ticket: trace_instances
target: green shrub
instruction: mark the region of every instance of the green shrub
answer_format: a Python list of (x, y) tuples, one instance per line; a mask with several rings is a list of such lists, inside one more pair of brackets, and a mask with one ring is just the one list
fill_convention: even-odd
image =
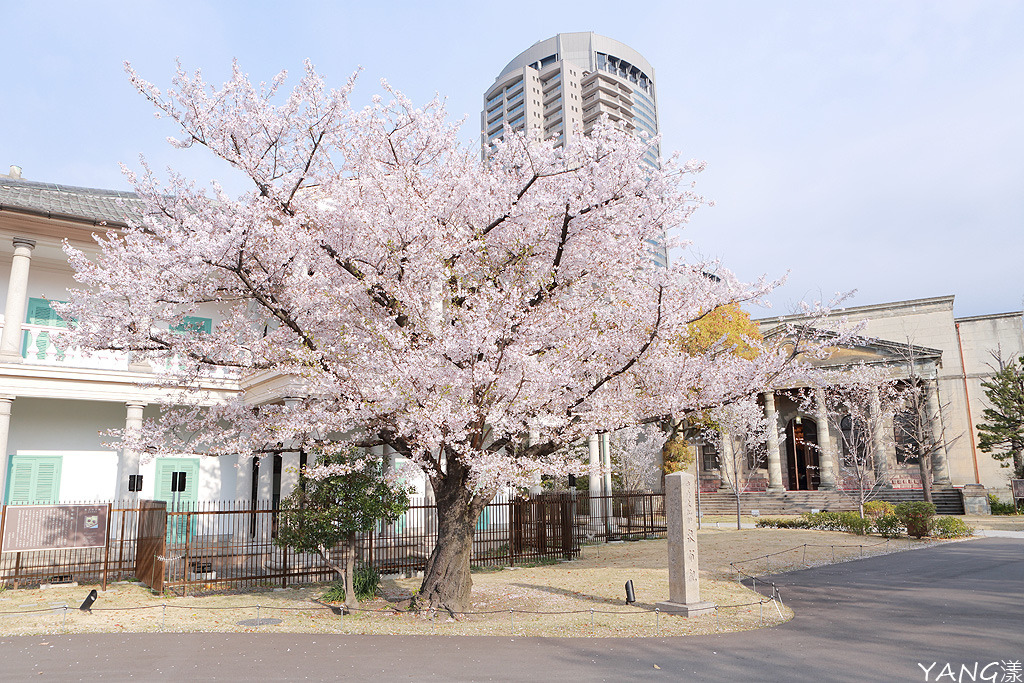
[(873, 523), (871, 519), (867, 518), (862, 518), (856, 513), (851, 513), (853, 516), (849, 522), (848, 531), (857, 535), (863, 536), (869, 534), (873, 527)]
[(333, 603), (340, 603), (345, 601), (346, 594), (344, 580), (337, 580), (332, 582), (328, 588), (321, 597), (324, 602)]
[(861, 518), (857, 512), (849, 511), (837, 512), (804, 513), (803, 518), (808, 523), (808, 528), (830, 531), (848, 532), (863, 535), (870, 530), (870, 522)]
[(864, 504), (863, 508), (865, 517), (875, 520), (883, 516), (894, 512), (894, 506), (887, 501), (881, 500), (873, 500)]
[(754, 525), (760, 528), (778, 528), (801, 529), (806, 529), (811, 528), (804, 518), (787, 519), (775, 518), (759, 518)]
[(965, 537), (973, 535), (974, 528), (967, 524), (961, 519), (962, 518), (946, 516), (935, 518), (932, 528), (932, 535), (937, 538), (954, 538)]
[[(381, 581), (381, 575), (376, 569), (370, 566), (362, 566), (355, 570), (353, 576), (353, 586), (357, 599), (361, 601), (371, 600), (375, 597)], [(346, 598), (345, 586), (343, 578), (332, 582), (321, 598), (324, 602), (339, 603), (344, 602)]]
[(904, 529), (903, 523), (900, 520), (893, 512), (879, 517), (875, 520), (875, 528), (880, 535), (886, 538), (898, 538), (902, 533)]
[(1015, 515), (1022, 514), (1022, 510), (1014, 506), (1013, 502), (1004, 502), (999, 497), (994, 494), (988, 494), (988, 497), (992, 515)]
[(375, 597), (381, 581), (381, 576), (378, 570), (371, 566), (362, 566), (355, 570), (353, 577), (353, 586), (357, 599), (361, 601), (371, 600)]
[(923, 501), (901, 502), (895, 508), (895, 514), (907, 529), (908, 535), (918, 538), (929, 536), (936, 509), (933, 503)]

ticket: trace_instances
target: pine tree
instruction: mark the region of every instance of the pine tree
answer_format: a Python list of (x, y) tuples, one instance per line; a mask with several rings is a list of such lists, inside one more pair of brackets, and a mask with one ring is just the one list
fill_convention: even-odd
[(992, 455), (994, 459), (1001, 462), (1003, 467), (1013, 467), (1013, 477), (1024, 478), (1024, 355), (1019, 360), (1005, 363), (1000, 362), (1000, 369), (990, 381), (981, 382), (991, 407), (983, 410), (984, 423), (977, 425), (981, 450)]

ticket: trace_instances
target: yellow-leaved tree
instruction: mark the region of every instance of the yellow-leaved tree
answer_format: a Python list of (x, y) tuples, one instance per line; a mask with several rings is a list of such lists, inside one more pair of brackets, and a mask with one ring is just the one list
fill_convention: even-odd
[[(688, 336), (680, 342), (681, 348), (688, 354), (697, 355), (705, 353), (718, 343), (722, 353), (733, 353), (747, 359), (752, 359), (758, 355), (758, 349), (750, 343), (764, 341), (758, 326), (737, 303), (730, 303), (713, 309), (689, 325)], [(687, 470), (696, 459), (695, 447), (687, 440), (692, 432), (715, 427), (708, 417), (701, 415), (691, 415), (685, 420), (675, 421), (670, 426), (670, 433), (662, 449), (664, 474)]]

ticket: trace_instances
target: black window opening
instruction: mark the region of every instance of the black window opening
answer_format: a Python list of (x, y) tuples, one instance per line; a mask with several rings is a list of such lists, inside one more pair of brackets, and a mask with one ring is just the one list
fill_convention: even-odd
[(903, 411), (895, 415), (893, 420), (896, 457), (897, 463), (902, 465), (917, 464), (920, 458), (923, 438), (921, 437), (922, 431), (919, 416), (915, 411)]
[(255, 537), (257, 529), (257, 516), (255, 512), (258, 504), (259, 482), (259, 458), (252, 458), (251, 487), (251, 508), (253, 511), (250, 516), (250, 530), (249, 528), (250, 537)]
[(702, 470), (706, 472), (716, 470), (720, 468), (720, 463), (719, 450), (717, 445), (713, 443), (704, 443), (700, 445), (701, 453), (701, 464)]
[(855, 467), (858, 463), (863, 464), (868, 462), (867, 432), (862, 425), (854, 425), (854, 419), (849, 415), (845, 415), (840, 422), (840, 429), (842, 436), (843, 464), (846, 467)]

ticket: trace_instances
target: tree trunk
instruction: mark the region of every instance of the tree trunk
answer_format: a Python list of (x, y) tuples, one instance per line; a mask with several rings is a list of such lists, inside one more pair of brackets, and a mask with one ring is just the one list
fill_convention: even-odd
[(742, 529), (741, 522), (741, 498), (740, 494), (737, 490), (735, 493), (736, 497), (736, 511), (737, 529), (740, 530)]
[(355, 591), (354, 586), (355, 550), (355, 535), (353, 534), (348, 538), (344, 544), (345, 580), (345, 587), (346, 597), (345, 604), (347, 608), (352, 609), (360, 607)]
[(466, 487), (466, 468), (449, 458), (445, 474), (431, 478), (437, 506), (438, 533), (436, 545), (427, 561), (419, 594), (415, 600), (415, 609), (428, 610), (431, 614), (438, 609), (447, 610), (452, 617), (468, 608), (472, 583), (470, 564), (474, 531), (480, 514), (492, 496), (483, 494), (475, 494)]
[(358, 608), (359, 604), (355, 594), (353, 585), (354, 557), (352, 550), (354, 546), (354, 536), (351, 541), (344, 544), (342, 551), (342, 564), (338, 565), (331, 559), (331, 549), (324, 545), (318, 546), (318, 553), (328, 566), (342, 577), (345, 585), (346, 594), (345, 607), (349, 609)]
[(931, 457), (923, 454), (919, 458), (919, 470), (922, 481), (923, 499), (928, 502), (932, 502), (931, 471), (930, 463)]

